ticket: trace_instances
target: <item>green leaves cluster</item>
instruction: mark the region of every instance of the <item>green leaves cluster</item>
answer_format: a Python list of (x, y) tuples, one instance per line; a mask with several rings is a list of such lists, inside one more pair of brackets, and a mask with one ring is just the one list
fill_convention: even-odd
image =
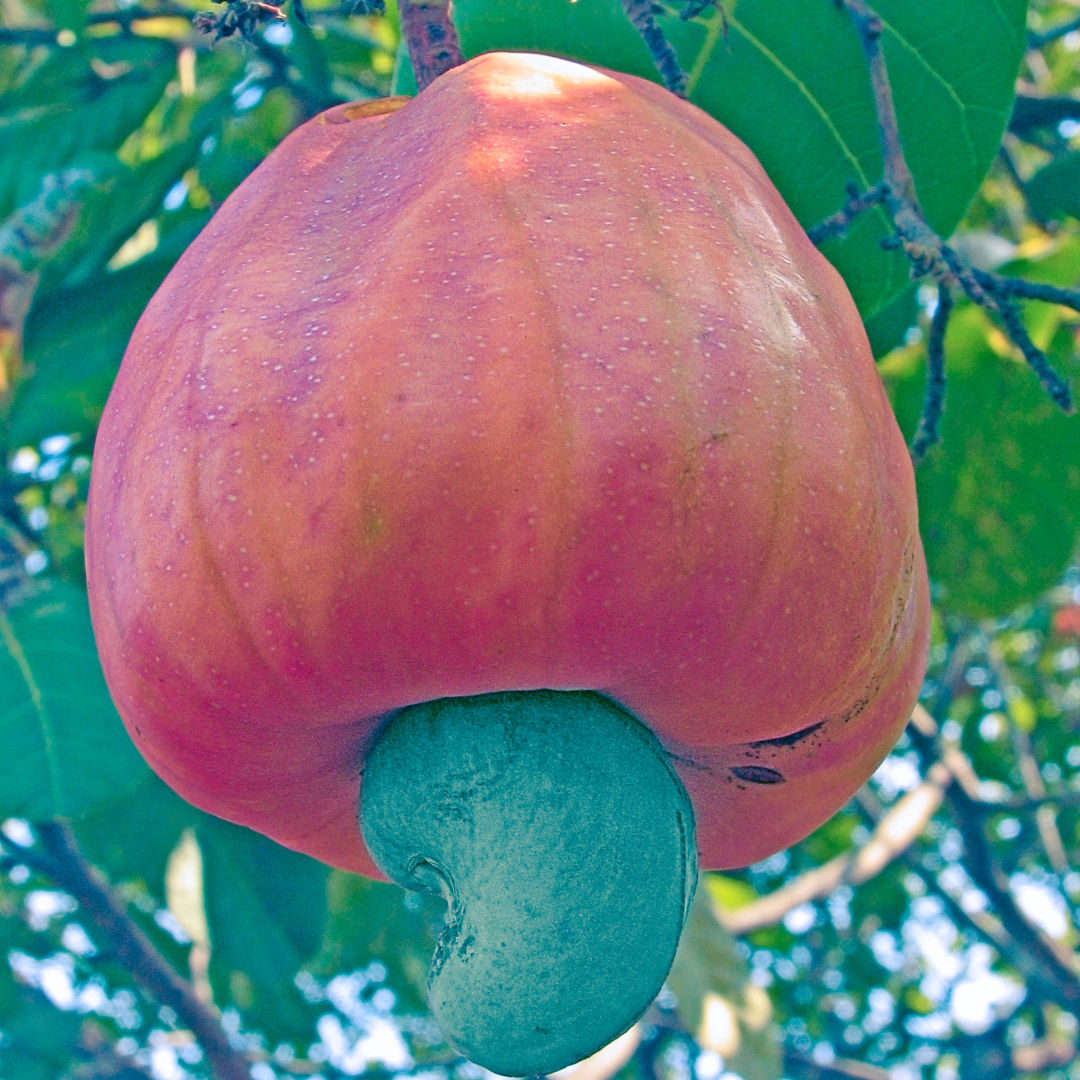
[[(1074, 554), (1080, 532), (1080, 424), (1077, 417), (1063, 415), (1041, 389), (1022, 359), (982, 309), (967, 305), (952, 319), (946, 340), (948, 394), (941, 441), (917, 472), (921, 525), (931, 576), (939, 586), (938, 600), (950, 610), (977, 616), (997, 616), (1032, 600), (1054, 585)], [(902, 429), (910, 437), (917, 425), (925, 376), (924, 350), (919, 346), (890, 355), (883, 370)], [(1058, 309), (1044, 308), (1029, 315), (1032, 327), (1061, 372), (1078, 372), (1073, 331)]]

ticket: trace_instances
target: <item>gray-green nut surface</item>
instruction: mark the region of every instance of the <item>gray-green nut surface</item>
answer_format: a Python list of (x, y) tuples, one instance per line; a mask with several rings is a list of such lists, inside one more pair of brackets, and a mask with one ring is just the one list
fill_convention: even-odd
[(688, 795), (652, 732), (617, 704), (597, 693), (539, 690), (436, 700), (395, 713), (364, 762), (360, 815), (364, 838), (377, 864), (389, 877), (410, 889), (442, 892), (448, 904), (447, 921), (429, 973), (429, 1003), (447, 1038), (463, 1055), (498, 1074), (520, 1076), (553, 1072), (595, 1052), (629, 1028), (652, 1002), (670, 968), (698, 875), (693, 812)]

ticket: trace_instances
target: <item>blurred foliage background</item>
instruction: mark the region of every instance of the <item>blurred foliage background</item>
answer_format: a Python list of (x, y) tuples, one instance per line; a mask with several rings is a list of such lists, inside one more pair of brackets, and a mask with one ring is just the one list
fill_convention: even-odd
[[(192, 28), (196, 0), (0, 0), (0, 928), (0, 1077), (9, 1080), (208, 1077), (208, 1058), (178, 1012), (151, 997), (40, 857), (42, 827), (61, 818), (149, 941), (212, 1009), (253, 1076), (484, 1078), (443, 1044), (424, 1007), (424, 979), (442, 913), (430, 900), (327, 868), (187, 806), (153, 777), (130, 746), (105, 690), (89, 624), (82, 568), (82, 525), (96, 424), (134, 322), (169, 268), (223, 200), (293, 127), (334, 103), (410, 89), (411, 72), (399, 49), (396, 12), (308, 0), (308, 18), (266, 22), (249, 41), (217, 41)], [(936, 607), (934, 645), (921, 706), (901, 742), (851, 805), (800, 845), (746, 870), (704, 876), (669, 983), (647, 1015), (606, 1057), (573, 1068), (574, 1080), (748, 1080), (1080, 1077), (1080, 418), (1059, 413), (990, 315), (960, 303), (947, 334), (948, 394), (941, 440), (916, 473)], [(1080, 277), (1080, 5), (1073, 0), (880, 0), (903, 142), (930, 222), (978, 267), (1072, 288)], [(864, 60), (852, 27), (829, 0), (740, 0), (684, 20), (665, 8), (659, 19), (691, 77), (692, 97), (750, 143), (806, 227), (840, 207), (846, 182), (875, 183), (882, 163)], [(904, 433), (912, 437), (925, 387), (925, 340), (937, 288), (911, 280), (904, 259), (879, 247), (889, 223), (873, 211), (824, 249), (852, 285)], [(461, 0), (455, 11), (467, 54), (498, 47), (543, 49), (655, 78), (647, 53), (614, 0)], [(1023, 311), (1029, 334), (1064, 376), (1077, 375), (1080, 316), (1065, 308), (1031, 301)]]

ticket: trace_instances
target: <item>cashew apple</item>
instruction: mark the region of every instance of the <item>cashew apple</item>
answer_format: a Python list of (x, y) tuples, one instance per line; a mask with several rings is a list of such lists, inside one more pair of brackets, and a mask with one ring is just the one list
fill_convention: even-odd
[[(929, 600), (911, 464), (846, 286), (805, 234), (749, 150), (714, 119), (651, 82), (547, 56), (494, 53), (453, 68), (416, 97), (334, 107), (293, 132), (229, 198), (170, 273), (136, 327), (97, 434), (87, 520), (87, 567), (93, 620), (107, 681), (129, 732), (156, 772), (193, 804), (344, 869), (444, 892), (450, 915), (432, 974), (432, 1005), (462, 1052), (502, 1074), (549, 1072), (594, 1051), (631, 1025), (658, 990), (672, 958), (697, 869), (744, 866), (798, 841), (839, 809), (874, 770), (902, 730), (919, 691), (929, 643)], [(641, 983), (623, 977), (653, 920), (658, 928)], [(601, 1002), (596, 1017), (574, 995), (582, 984)]]

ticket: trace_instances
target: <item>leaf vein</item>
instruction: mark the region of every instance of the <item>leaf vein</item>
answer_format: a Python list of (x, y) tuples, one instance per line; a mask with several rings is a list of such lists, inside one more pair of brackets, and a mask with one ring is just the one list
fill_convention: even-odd
[(6, 613), (0, 610), (0, 638), (19, 671), (26, 685), (34, 711), (40, 725), (44, 744), (54, 811), (58, 816), (63, 814), (62, 788), (59, 773), (55, 732), (51, 717), (44, 703), (41, 691), (21, 644)]

